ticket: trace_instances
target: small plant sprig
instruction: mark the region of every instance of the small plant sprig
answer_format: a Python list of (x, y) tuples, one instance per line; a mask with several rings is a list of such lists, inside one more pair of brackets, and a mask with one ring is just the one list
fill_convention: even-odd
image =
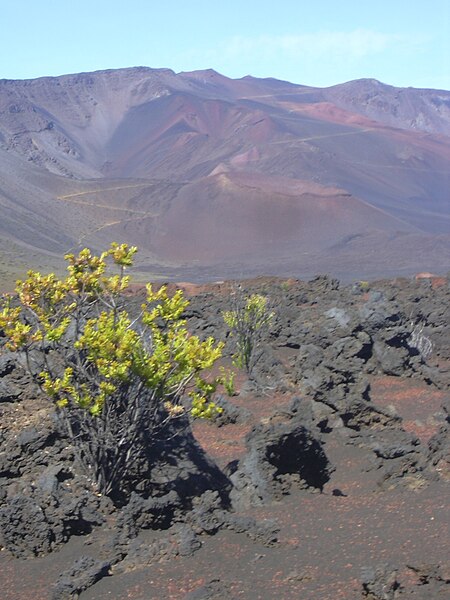
[(233, 371), (225, 369), (224, 367), (220, 367), (220, 374), (221, 372), (220, 379), (222, 384), (228, 396), (232, 397), (236, 395), (236, 390), (234, 382), (235, 378), (235, 374)]
[(268, 327), (275, 314), (269, 310), (267, 297), (257, 294), (252, 294), (248, 296), (243, 295), (238, 288), (238, 292), (234, 293), (232, 310), (223, 312), (223, 319), (230, 329), (230, 334), (235, 338), (237, 350), (234, 359), (236, 366), (244, 369), (249, 375), (254, 367), (255, 350), (259, 343), (261, 332)]

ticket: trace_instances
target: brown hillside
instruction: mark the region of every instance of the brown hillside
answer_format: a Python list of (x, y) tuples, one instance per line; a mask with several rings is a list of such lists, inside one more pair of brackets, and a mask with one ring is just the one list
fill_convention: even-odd
[(235, 81), (211, 70), (176, 74), (172, 70), (141, 67), (23, 81), (0, 80), (0, 93), (0, 258), (4, 260), (3, 279), (20, 270), (30, 253), (36, 266), (55, 267), (57, 256), (74, 247), (88, 243), (97, 249), (117, 238), (141, 245), (141, 268), (151, 273), (195, 279), (220, 276), (220, 265), (229, 277), (267, 273), (303, 276), (319, 268), (351, 279), (425, 270), (446, 272), (450, 267), (450, 206), (449, 191), (450, 153), (450, 92), (393, 88), (372, 80), (361, 80), (326, 89), (310, 88), (270, 79), (243, 78)]

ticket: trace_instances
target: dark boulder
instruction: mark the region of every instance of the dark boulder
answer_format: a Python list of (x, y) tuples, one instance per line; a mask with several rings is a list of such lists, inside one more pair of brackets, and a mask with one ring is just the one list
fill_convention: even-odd
[(168, 529), (172, 522), (176, 509), (181, 506), (181, 501), (178, 495), (174, 490), (165, 495), (160, 497), (144, 498), (133, 492), (128, 503), (121, 510), (117, 520), (117, 527), (126, 537), (131, 538), (135, 537), (141, 529)]
[(54, 539), (52, 529), (43, 508), (31, 498), (24, 495), (18, 495), (11, 498), (8, 503), (0, 508), (0, 533), (1, 545), (9, 550), (14, 557), (21, 558), (27, 558), (47, 553), (51, 550), (52, 544)]
[(223, 411), (212, 418), (216, 425), (220, 427), (229, 424), (243, 424), (249, 421), (251, 414), (249, 410), (244, 407), (238, 406), (233, 403), (224, 396), (222, 395), (215, 396), (214, 403)]
[(389, 302), (381, 291), (374, 290), (369, 293), (369, 299), (359, 310), (359, 317), (364, 326), (365, 331), (371, 336), (378, 331), (386, 329), (400, 322), (402, 318), (399, 306), (394, 302)]
[(9, 382), (5, 379), (0, 379), (0, 402), (17, 402), (20, 398), (23, 391), (21, 387), (14, 383), (10, 381)]
[(162, 496), (174, 490), (182, 500), (185, 507), (190, 508), (193, 498), (200, 496), (208, 490), (218, 491), (224, 505), (229, 504), (229, 492), (231, 488), (231, 483), (224, 474), (196, 440), (194, 436), (187, 415), (170, 422), (168, 426), (149, 449), (149, 456), (148, 463), (140, 471), (140, 482), (133, 488), (136, 493), (143, 496), (153, 495)]
[[(48, 553), (67, 541), (74, 535), (85, 535), (91, 532), (94, 527), (101, 525), (105, 520), (101, 510), (99, 497), (84, 487), (81, 480), (73, 481), (71, 486), (61, 486), (60, 482), (63, 478), (62, 470), (49, 468), (39, 479), (36, 485), (31, 485), (28, 489), (22, 484), (22, 492), (6, 498), (0, 510), (0, 524), (3, 546), (17, 557), (35, 556)], [(19, 484), (13, 487), (19, 488)]]
[(71, 567), (62, 573), (59, 577), (52, 591), (51, 600), (67, 600), (71, 598), (77, 598), (78, 594), (95, 584), (98, 581), (109, 574), (111, 564), (107, 561), (103, 561), (95, 559), (90, 556), (82, 555), (74, 561)]
[(395, 375), (400, 376), (405, 372), (409, 354), (410, 354), (407, 347), (398, 347), (387, 344), (377, 340), (374, 344), (374, 356), (377, 362), (378, 368), (382, 372), (388, 375)]
[(450, 399), (447, 399), (443, 407), (445, 415), (445, 421), (438, 431), (428, 442), (428, 449), (427, 458), (430, 465), (440, 479), (450, 482)]
[(11, 353), (8, 353), (0, 355), (0, 377), (4, 377), (12, 372), (16, 368), (17, 364), (15, 359), (15, 355)]
[(448, 565), (425, 564), (416, 566), (408, 565), (406, 569), (402, 569), (400, 577), (399, 570), (387, 564), (383, 564), (376, 567), (363, 567), (361, 575), (362, 593), (362, 598), (369, 600), (394, 600), (398, 598), (407, 598), (413, 600), (429, 600), (448, 597), (450, 590), (450, 579)]
[(234, 506), (244, 506), (265, 504), (289, 492), (290, 487), (294, 484), (317, 490), (322, 490), (330, 475), (331, 467), (319, 440), (305, 427), (294, 421), (290, 422), (255, 426), (246, 438), (247, 454), (238, 464), (232, 465), (230, 478), (234, 485), (231, 495)]
[(394, 600), (398, 597), (397, 592), (400, 588), (400, 584), (397, 578), (397, 570), (386, 564), (375, 567), (363, 567), (361, 575), (362, 591), (362, 598), (369, 600)]

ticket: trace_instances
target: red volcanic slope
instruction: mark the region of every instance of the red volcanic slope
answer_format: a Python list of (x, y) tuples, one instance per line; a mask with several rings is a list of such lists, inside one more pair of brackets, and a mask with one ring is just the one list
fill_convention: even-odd
[(234, 81), (211, 70), (177, 74), (169, 70), (143, 67), (23, 81), (0, 80), (0, 205), (4, 213), (0, 226), (0, 255), (11, 242), (51, 261), (65, 250), (87, 243), (97, 248), (117, 238), (141, 245), (141, 267), (170, 276), (214, 277), (220, 273), (232, 276), (265, 273), (303, 275), (322, 269), (347, 277), (366, 278), (380, 274), (408, 273), (420, 270), (441, 271), (449, 270), (450, 240), (450, 92), (393, 88), (372, 80), (361, 80), (322, 90), (270, 79), (243, 78)]

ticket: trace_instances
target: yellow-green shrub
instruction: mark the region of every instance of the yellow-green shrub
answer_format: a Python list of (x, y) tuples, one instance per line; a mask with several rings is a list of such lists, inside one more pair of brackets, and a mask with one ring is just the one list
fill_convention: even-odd
[(267, 298), (259, 294), (252, 294), (246, 297), (240, 292), (234, 294), (232, 308), (228, 311), (223, 311), (223, 319), (230, 329), (231, 335), (235, 338), (236, 342), (237, 351), (234, 357), (236, 365), (245, 369), (249, 374), (253, 368), (254, 354), (255, 350), (259, 341), (259, 337), (262, 330), (267, 327), (275, 314), (269, 310)]
[[(129, 279), (124, 273), (126, 268), (132, 265), (136, 247), (114, 244), (98, 257), (85, 248), (78, 255), (66, 254), (68, 276), (63, 279), (30, 271), (25, 280), (16, 282), (18, 301), (8, 296), (3, 297), (0, 307), (0, 327), (8, 339), (7, 346), (10, 350), (25, 352), (31, 373), (39, 372), (38, 379), (43, 389), (56, 404), (57, 412), (74, 447), (80, 463), (102, 493), (115, 494), (134, 462), (142, 457), (151, 437), (170, 420), (183, 414), (186, 409), (185, 399), (190, 396), (192, 416), (210, 417), (218, 410), (209, 398), (219, 382), (215, 379), (206, 380), (203, 375), (221, 355), (222, 344), (216, 344), (212, 338), (202, 341), (188, 333), (182, 314), (188, 304), (180, 290), (170, 297), (165, 286), (156, 291), (148, 283), (145, 298), (138, 314), (131, 316), (126, 309), (123, 294), (129, 286)], [(111, 265), (119, 272), (113, 275), (108, 269)]]

